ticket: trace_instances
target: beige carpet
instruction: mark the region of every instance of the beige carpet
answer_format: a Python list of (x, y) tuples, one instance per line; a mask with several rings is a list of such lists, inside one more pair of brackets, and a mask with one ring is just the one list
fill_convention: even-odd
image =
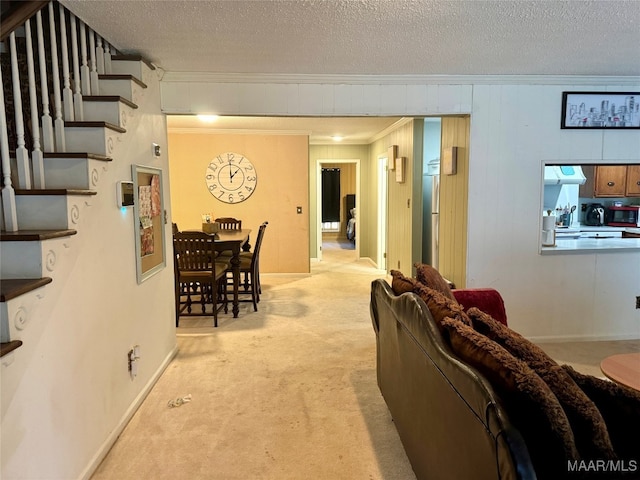
[[(357, 262), (349, 245), (335, 242), (324, 246), (324, 261), (313, 265), (311, 276), (263, 276), (263, 293), (258, 312), (253, 312), (251, 304), (241, 304), (240, 316), (220, 315), (218, 329), (213, 329), (211, 317), (183, 317), (178, 333), (179, 352), (94, 475), (92, 480), (167, 479), (230, 479), (276, 479), (415, 480), (414, 476), (376, 382), (375, 365), (375, 339), (369, 315), (370, 281), (381, 276), (366, 261)], [(546, 345), (565, 362), (577, 361), (576, 369), (597, 373), (598, 361), (610, 352), (638, 350), (640, 341), (628, 342), (598, 342), (571, 345), (567, 351), (559, 344)], [(179, 407), (168, 408), (168, 401), (191, 394), (191, 401)]]
[[(369, 290), (371, 281), (381, 276), (367, 262), (355, 262), (355, 251), (336, 244), (324, 246), (324, 262), (314, 264), (312, 276), (262, 276), (263, 292), (257, 313), (248, 302), (241, 305), (240, 317), (234, 320), (231, 315), (219, 315), (219, 327), (215, 330), (209, 317), (183, 317), (178, 332), (179, 352), (94, 475), (93, 480), (160, 479), (415, 479), (385, 404), (377, 387), (375, 369), (375, 339), (369, 315)], [(190, 394), (192, 401), (176, 408), (168, 408), (167, 401)]]

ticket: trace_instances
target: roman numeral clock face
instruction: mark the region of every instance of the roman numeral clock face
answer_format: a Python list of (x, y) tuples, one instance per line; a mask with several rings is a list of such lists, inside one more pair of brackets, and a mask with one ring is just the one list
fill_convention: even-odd
[(206, 184), (208, 189), (213, 196), (222, 202), (231, 204), (242, 202), (248, 199), (255, 190), (257, 183), (257, 174), (253, 165), (249, 159), (240, 154), (228, 152), (217, 156), (208, 164), (205, 175)]

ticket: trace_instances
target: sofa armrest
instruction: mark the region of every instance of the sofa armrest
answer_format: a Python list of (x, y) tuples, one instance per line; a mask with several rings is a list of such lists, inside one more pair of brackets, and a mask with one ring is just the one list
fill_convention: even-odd
[(469, 289), (455, 289), (451, 291), (458, 302), (466, 311), (470, 308), (475, 307), (484, 312), (490, 315), (496, 320), (508, 327), (506, 312), (503, 299), (498, 291), (492, 288), (471, 288)]

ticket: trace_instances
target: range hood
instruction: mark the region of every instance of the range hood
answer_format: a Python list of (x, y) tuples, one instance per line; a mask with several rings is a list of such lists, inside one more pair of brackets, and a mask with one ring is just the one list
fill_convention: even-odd
[(580, 166), (556, 165), (544, 167), (544, 186), (557, 185), (582, 185), (586, 182), (586, 178), (584, 175)]

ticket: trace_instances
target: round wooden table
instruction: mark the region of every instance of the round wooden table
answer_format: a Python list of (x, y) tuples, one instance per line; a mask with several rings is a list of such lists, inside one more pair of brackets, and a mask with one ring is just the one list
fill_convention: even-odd
[(604, 359), (600, 365), (601, 370), (607, 377), (616, 382), (640, 391), (640, 353), (630, 353), (626, 354), (621, 354), (613, 355)]

